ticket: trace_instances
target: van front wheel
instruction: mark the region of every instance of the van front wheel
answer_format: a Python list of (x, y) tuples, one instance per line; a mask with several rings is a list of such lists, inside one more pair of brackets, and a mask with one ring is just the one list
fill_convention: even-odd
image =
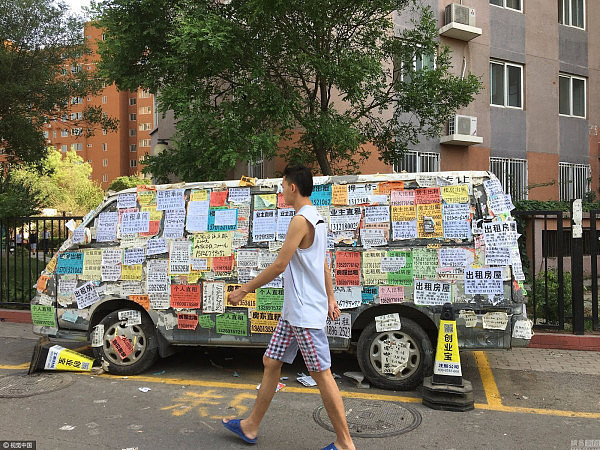
[(424, 377), (431, 371), (433, 362), (433, 350), (430, 340), (421, 327), (412, 320), (405, 318), (401, 318), (401, 330), (377, 332), (375, 322), (370, 323), (362, 332), (359, 338), (357, 352), (359, 366), (366, 377), (372, 384), (379, 388), (393, 390), (412, 390), (421, 384)]
[[(133, 375), (142, 372), (150, 367), (156, 360), (158, 356), (158, 344), (155, 330), (147, 315), (142, 313), (142, 323), (134, 325), (128, 324), (126, 319), (119, 320), (118, 313), (122, 311), (128, 311), (132, 309), (123, 309), (112, 312), (103, 318), (100, 324), (104, 326), (104, 332), (102, 338), (102, 346), (92, 348), (95, 356), (103, 361), (103, 367), (108, 366), (108, 372), (117, 375)], [(129, 353), (127, 342), (125, 346), (119, 345), (119, 342), (128, 341), (133, 348)], [(112, 342), (115, 337), (121, 337), (121, 340)]]

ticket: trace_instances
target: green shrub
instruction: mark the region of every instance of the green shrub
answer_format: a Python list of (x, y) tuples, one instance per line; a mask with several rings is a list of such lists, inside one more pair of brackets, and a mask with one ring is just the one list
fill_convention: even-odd
[[(549, 324), (558, 324), (559, 320), (559, 298), (558, 294), (559, 284), (558, 271), (555, 269), (549, 269), (546, 276), (546, 272), (541, 272), (536, 275), (535, 291), (532, 296), (535, 300), (535, 305), (536, 319), (541, 319)], [(571, 295), (572, 283), (571, 273), (563, 270), (563, 292), (565, 317), (571, 316), (572, 310), (572, 299)], [(546, 295), (546, 284), (547, 286), (547, 298)], [(532, 290), (534, 285), (531, 285)]]

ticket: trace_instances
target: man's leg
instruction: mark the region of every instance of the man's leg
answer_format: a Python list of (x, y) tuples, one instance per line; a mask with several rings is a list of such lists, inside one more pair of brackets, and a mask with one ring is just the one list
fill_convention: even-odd
[(338, 449), (342, 450), (355, 448), (348, 428), (345, 411), (342, 398), (339, 389), (331, 373), (330, 368), (320, 372), (309, 372), (312, 377), (316, 382), (320, 391), (324, 406), (336, 433), (336, 439), (335, 444)]
[(252, 439), (257, 436), (259, 426), (265, 414), (269, 407), (275, 393), (281, 372), (282, 362), (263, 355), (263, 360), (264, 370), (260, 388), (252, 410), (248, 418), (241, 420), (240, 425), (244, 433), (248, 438)]

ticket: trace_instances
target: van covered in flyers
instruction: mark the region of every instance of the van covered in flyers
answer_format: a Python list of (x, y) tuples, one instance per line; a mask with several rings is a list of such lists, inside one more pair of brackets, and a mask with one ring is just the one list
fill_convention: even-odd
[[(265, 347), (282, 311), (284, 278), (280, 277), (251, 293), (235, 306), (228, 303), (228, 293), (260, 272), (276, 258), (294, 213), (281, 195), (281, 179), (244, 179), (240, 180), (141, 186), (109, 195), (101, 205), (85, 217), (46, 267), (31, 306), (36, 334), (91, 341), (94, 354), (112, 374), (137, 374), (149, 368), (157, 358), (169, 355), (176, 346)], [(331, 350), (355, 352), (362, 371), (375, 387), (399, 390), (413, 389), (431, 372), (442, 305), (450, 303), (455, 314), (460, 348), (487, 349), (526, 345), (531, 336), (531, 323), (525, 315), (517, 226), (511, 215), (513, 206), (497, 178), (490, 172), (466, 171), (315, 177), (311, 200), (328, 223), (328, 256), (341, 317), (326, 324)]]

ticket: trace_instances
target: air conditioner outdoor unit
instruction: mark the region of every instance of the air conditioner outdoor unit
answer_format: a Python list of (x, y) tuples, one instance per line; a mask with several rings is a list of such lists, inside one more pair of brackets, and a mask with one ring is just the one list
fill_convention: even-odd
[(452, 3), (446, 6), (445, 11), (445, 24), (449, 24), (453, 22), (475, 27), (476, 25), (476, 18), (475, 9), (461, 4)]
[(461, 115), (457, 115), (449, 119), (448, 126), (448, 135), (456, 135), (454, 134), (462, 135), (477, 136), (477, 117)]

